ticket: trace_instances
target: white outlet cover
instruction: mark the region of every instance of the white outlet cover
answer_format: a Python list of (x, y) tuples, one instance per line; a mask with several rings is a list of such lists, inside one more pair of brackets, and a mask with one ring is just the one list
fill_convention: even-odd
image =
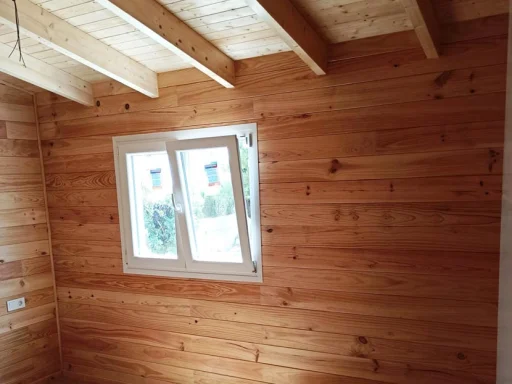
[(24, 308), (25, 308), (26, 304), (25, 303), (25, 298), (23, 297), (15, 299), (8, 301), (7, 302), (7, 311), (10, 312)]

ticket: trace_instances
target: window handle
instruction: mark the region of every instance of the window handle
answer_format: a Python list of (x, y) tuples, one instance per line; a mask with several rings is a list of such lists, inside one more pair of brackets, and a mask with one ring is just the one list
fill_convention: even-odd
[(177, 203), (176, 203), (175, 199), (175, 195), (173, 193), (172, 195), (172, 203), (174, 207), (174, 210), (179, 213), (183, 212), (182, 211), (182, 207), (181, 204)]

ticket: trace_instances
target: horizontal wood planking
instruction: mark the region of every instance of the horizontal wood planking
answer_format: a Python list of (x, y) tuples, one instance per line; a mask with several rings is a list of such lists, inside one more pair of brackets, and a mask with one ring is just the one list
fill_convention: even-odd
[(51, 140), (42, 142), (42, 150), (44, 158), (48, 157), (72, 155), (87, 155), (99, 153), (106, 153), (113, 152), (113, 146), (111, 137), (101, 136), (96, 137), (90, 137), (77, 139), (61, 140)]
[[(131, 380), (142, 371), (155, 380), (200, 383), (296, 383), (317, 382), (391, 383), (484, 382), (493, 381), (496, 346), (497, 283), (503, 135), (506, 38), (487, 31), (480, 23), (473, 22), (452, 31), (443, 45), (446, 54), (438, 60), (425, 60), (422, 51), (408, 40), (385, 41), (381, 50), (367, 56), (368, 44), (347, 43), (347, 56), (332, 60), (327, 77), (315, 78), (289, 53), (237, 62), (237, 87), (229, 91), (189, 71), (167, 76), (164, 88), (177, 96), (176, 104), (155, 103), (133, 104), (141, 110), (115, 114), (115, 108), (93, 115), (93, 109), (67, 108), (65, 101), (45, 96), (39, 110), (48, 121), (41, 126), (54, 245), (60, 315), (66, 330), (64, 349), (69, 372), (78, 367), (76, 376), (107, 383)], [(264, 284), (259, 285), (125, 275), (122, 268), (111, 136), (238, 123), (247, 121), (259, 123)], [(100, 97), (120, 103), (134, 96), (122, 87), (105, 84)]]
[[(317, 77), (313, 76), (303, 68), (291, 68), (281, 71), (271, 68), (265, 73), (251, 74), (237, 78), (237, 87), (231, 91), (223, 89), (213, 82), (198, 83), (178, 86), (179, 104), (184, 105), (191, 105), (201, 102), (212, 102), (222, 100), (233, 100), (250, 97), (260, 97), (264, 95), (271, 95), (339, 86), (353, 85), (346, 90), (356, 89), (354, 83), (364, 83), (372, 81), (386, 81), (392, 86), (393, 80), (408, 76), (417, 76), (431, 74), (435, 79), (445, 72), (457, 72), (462, 73), (468, 68), (501, 65), (507, 61), (503, 54), (503, 48), (506, 41), (502, 38), (490, 38), (471, 42), (466, 42), (450, 45), (445, 48), (446, 52), (440, 60), (425, 62), (423, 52), (419, 49), (415, 49), (384, 54), (373, 56), (371, 62), (365, 58), (357, 58), (331, 63), (328, 77)], [(432, 84), (439, 95), (443, 94), (445, 84), (447, 92), (454, 89), (449, 80), (450, 74), (444, 74), (445, 82), (439, 82)], [(487, 56), (482, 58), (472, 54), (480, 50)]]
[(30, 325), (49, 320), (56, 320), (55, 311), (56, 305), (54, 301), (37, 307), (16, 312), (0, 317), (0, 334), (7, 334), (12, 331), (17, 330)]
[[(390, 80), (406, 76), (429, 74), (435, 79), (442, 78), (431, 85), (432, 96), (441, 97), (457, 91), (456, 84), (464, 85), (457, 76), (463, 77), (466, 68), (492, 65), (506, 63), (506, 58), (502, 55), (504, 40), (489, 39), (474, 43), (469, 49), (482, 51), (482, 56), (473, 55), (466, 57), (467, 48), (462, 43), (446, 49), (451, 55), (446, 56), (440, 61), (433, 61), (430, 65), (425, 65), (422, 52), (417, 50), (382, 55), (367, 69), (368, 63), (363, 62), (364, 70), (360, 59), (354, 59), (352, 63), (345, 61), (332, 65), (329, 78), (313, 77), (306, 68), (291, 68), (286, 72), (273, 70), (267, 73), (238, 78), (236, 89), (227, 90), (212, 81), (179, 86), (168, 90), (178, 94), (181, 105), (192, 105), (196, 103), (215, 102), (221, 100), (232, 100), (263, 95), (342, 85), (348, 86), (354, 83), (388, 79), (389, 87), (394, 83)], [(120, 100), (118, 109), (108, 113), (97, 112), (102, 107), (92, 108), (88, 114), (84, 114), (85, 109), (80, 108), (73, 103), (59, 103), (52, 106), (43, 106), (39, 108), (39, 114), (42, 122), (67, 120), (108, 114), (141, 110), (158, 109), (158, 104), (150, 104), (145, 107), (125, 107), (130, 105), (130, 98), (137, 99), (141, 95), (133, 94), (114, 96)], [(480, 92), (489, 89), (490, 79), (480, 79), (475, 75), (474, 80), (466, 79), (474, 86), (466, 91)], [(355, 86), (344, 89), (344, 96), (356, 95), (367, 89)], [(422, 76), (411, 80), (421, 84)], [(497, 78), (505, 76), (499, 72), (492, 74)], [(161, 102), (168, 107), (173, 103)], [(449, 69), (452, 74), (442, 74)], [(424, 75), (425, 83), (430, 78)], [(486, 71), (485, 67), (476, 71)], [(78, 108), (77, 113), (72, 112)], [(387, 83), (382, 83), (384, 88)], [(454, 71), (454, 67), (459, 69)]]
[[(266, 342), (262, 344), (239, 341), (234, 343), (222, 338), (213, 338), (166, 331), (148, 330), (127, 326), (63, 319), (63, 333), (71, 342), (92, 346), (95, 340), (104, 339), (105, 347), (109, 345), (115, 348), (111, 343), (127, 341), (153, 347), (163, 347), (171, 350), (191, 352), (255, 362), (271, 363), (273, 354), (288, 356), (308, 350), (270, 345)], [(411, 355), (415, 355), (418, 362), (444, 364), (448, 369), (457, 367), (470, 371), (478, 367), (472, 367), (466, 362), (470, 360), (487, 361), (487, 367), (493, 367), (495, 358), (494, 354), (483, 351), (473, 351), (469, 352), (468, 360), (463, 362), (457, 358), (458, 351), (452, 347), (440, 347), (374, 338), (368, 338), (349, 335), (336, 335), (332, 334), (324, 335), (316, 333), (317, 340), (323, 340), (332, 337), (331, 347), (324, 351), (314, 351), (325, 353), (326, 360), (336, 358), (336, 355), (380, 359), (386, 356), (390, 348), (395, 351), (394, 355), (388, 357), (393, 361), (407, 361)], [(429, 355), (429, 360), (419, 360), (423, 354)], [(343, 348), (333, 348), (335, 342)], [(322, 371), (319, 364), (313, 369)], [(404, 354), (407, 349), (412, 353)], [(311, 354), (310, 358), (314, 359), (315, 355)], [(311, 349), (307, 344), (306, 348)]]
[(361, 180), (310, 182), (282, 183), (264, 184), (260, 185), (260, 197), (262, 204), (311, 204), (334, 203), (369, 203), (392, 202), (426, 202), (461, 201), (501, 201), (502, 186), (500, 176), (479, 175), (481, 176), (462, 176), (446, 177), (412, 178), (408, 179), (396, 178), (385, 180)]
[(325, 136), (259, 141), (260, 162), (281, 161), (288, 161), (334, 157), (348, 157), (368, 155), (373, 155), (438, 151), (445, 151), (480, 148), (499, 147), (503, 141), (503, 122), (497, 121), (495, 122), (472, 123), (442, 126), (424, 127), (392, 130), (372, 131)]
[[(98, 368), (94, 368), (91, 366), (83, 366), (66, 362), (63, 374), (64, 379), (63, 383), (96, 384), (118, 384), (130, 382), (136, 382), (138, 379), (138, 375)], [(194, 371), (193, 375), (194, 379), (194, 384), (260, 384), (260, 382), (235, 378), (197, 371)], [(150, 379), (153, 384), (164, 384), (168, 382), (156, 379)], [(362, 382), (358, 382), (358, 384), (369, 384)], [(375, 382), (369, 383), (374, 384)]]
[[(281, 182), (324, 181), (360, 180), (402, 178), (469, 175), (479, 174), (483, 175), (502, 174), (502, 148), (489, 149), (460, 151), (419, 153), (409, 154), (353, 157), (341, 159), (323, 159), (288, 161), (265, 163), (260, 163), (260, 179), (262, 184)], [(468, 168), (469, 163), (472, 167)]]
[(0, 102), (4, 103), (22, 105), (29, 106), (33, 106), (33, 98), (31, 94), (26, 92), (21, 92), (17, 89), (8, 86), (4, 84), (0, 84)]
[[(399, 296), (446, 298), (464, 300), (491, 301), (496, 295), (496, 289), (494, 281), (495, 276), (490, 276), (479, 278), (474, 276), (469, 283), (466, 276), (458, 276), (454, 272), (451, 279), (436, 283), (439, 279), (438, 274), (419, 274), (410, 276), (401, 273), (365, 271), (361, 272), (352, 270), (348, 271), (339, 269), (332, 271), (326, 269), (308, 270), (286, 266), (269, 267), (265, 266), (266, 286), (305, 288), (322, 290), (356, 292), (376, 294), (391, 294)], [(77, 271), (89, 273), (101, 273), (113, 275), (122, 275), (121, 263), (117, 260), (109, 258), (93, 257), (56, 256), (56, 269), (61, 273)]]
[[(424, 100), (457, 97), (476, 93), (483, 94), (504, 91), (503, 81), (504, 77), (504, 65), (494, 67), (474, 68), (466, 70), (455, 70), (448, 73), (440, 73), (412, 76), (396, 79), (374, 81), (370, 83), (350, 84), (341, 86), (273, 95), (255, 99), (254, 106), (255, 114), (260, 117), (288, 116), (289, 115), (365, 107)], [(473, 81), (472, 74), (476, 75)]]
[(25, 225), (46, 223), (46, 214), (45, 209), (41, 208), (30, 208), (26, 209), (20, 209), (0, 210), (0, 227), (20, 226)]
[(262, 245), (291, 245), (314, 246), (345, 247), (368, 249), (426, 250), (437, 250), (489, 252), (496, 252), (500, 249), (498, 243), (500, 234), (497, 230), (498, 225), (480, 226), (462, 226), (430, 227), (426, 228), (420, 227), (366, 227), (354, 228), (326, 226), (321, 227), (305, 226), (272, 226), (262, 226)]
[(55, 296), (52, 287), (48, 287), (26, 293), (25, 295), (26, 303), (26, 308), (20, 311), (16, 312), (11, 315), (8, 314), (7, 310), (6, 301), (14, 299), (20, 295), (14, 295), (2, 298), (0, 302), (4, 305), (0, 312), (0, 316), (8, 315), (7, 318), (16, 314), (27, 311), (27, 314), (33, 308), (39, 307), (43, 307), (47, 304), (52, 304), (55, 300)]
[[(0, 382), (7, 384), (27, 384), (34, 383), (60, 369), (59, 356), (59, 344), (55, 311), (56, 302), (48, 236), (48, 230), (38, 137), (32, 96), (20, 91), (0, 86), (0, 119), (5, 120), (0, 123)], [(21, 298), (25, 298), (25, 308), (7, 313), (7, 301)]]
[(1, 350), (3, 351), (21, 344), (37, 340), (43, 337), (51, 335), (57, 332), (56, 322), (50, 320), (46, 320), (38, 323), (21, 328), (11, 333), (4, 334), (0, 335), (1, 345)]
[(34, 123), (35, 121), (35, 115), (34, 110), (32, 105), (27, 106), (25, 105), (13, 104), (2, 102), (0, 102), (0, 120), (13, 121), (11, 122)]
[(101, 190), (79, 190), (75, 191), (71, 190), (57, 191), (48, 191), (48, 204), (50, 208), (59, 207), (78, 207), (82, 206), (87, 207), (113, 207), (117, 206), (117, 194), (115, 189), (105, 189)]
[(54, 266), (56, 271), (64, 272), (69, 271), (75, 271), (107, 274), (123, 274), (122, 261), (114, 258), (106, 257), (98, 257), (97, 255), (76, 257), (77, 256), (63, 256), (59, 255), (54, 257)]
[(160, 359), (156, 359), (158, 363), (136, 360), (129, 358), (93, 352), (89, 352), (64, 348), (65, 360), (73, 364), (83, 365), (112, 370), (133, 375), (138, 373), (139, 369), (135, 369), (135, 364), (145, 371), (150, 379), (163, 377), (170, 381), (182, 384), (191, 383), (196, 370), (208, 373), (213, 371), (217, 374), (234, 377), (241, 376), (241, 380), (250, 380), (257, 379), (269, 383), (279, 383), (284, 381), (281, 377), (292, 378), (298, 382), (312, 382), (324, 384), (334, 383), (342, 378), (326, 374), (268, 365), (259, 367), (255, 366), (256, 363), (243, 363), (239, 361), (229, 361), (223, 362), (220, 358), (203, 355), (197, 355), (195, 359), (183, 360), (185, 368), (168, 365), (170, 358), (162, 355)]
[(487, 225), (500, 223), (501, 213), (501, 207), (499, 202), (465, 203), (450, 202), (443, 204), (402, 204), (398, 203), (376, 204), (332, 204), (310, 205), (262, 205), (261, 210), (261, 223), (266, 226), (279, 225), (302, 225), (306, 223), (310, 226), (368, 227), (392, 226), (397, 227), (438, 227), (456, 225)]
[(441, 26), (442, 30), (441, 33), (443, 42), (448, 43), (459, 41), (475, 39), (500, 35), (508, 35), (508, 26), (509, 20), (508, 13), (498, 15), (479, 18), (458, 23), (445, 24)]
[(119, 224), (119, 216), (117, 207), (82, 207), (80, 208), (64, 208), (60, 209), (56, 208), (51, 210), (50, 220), (56, 222), (62, 222), (80, 224)]
[(4, 192), (12, 192), (35, 191), (40, 191), (42, 188), (42, 180), (40, 174), (25, 174), (21, 175), (0, 175), (0, 194)]
[(497, 254), (492, 254), (469, 252), (444, 252), (383, 250), (363, 250), (348, 248), (330, 248), (287, 246), (264, 246), (263, 251), (264, 265), (271, 267), (302, 268), (310, 270), (337, 270), (406, 273), (418, 273), (430, 275), (465, 276), (472, 276), (492, 278), (496, 278), (498, 271), (496, 264)]
[(51, 270), (51, 265), (47, 257), (41, 257), (37, 258), (33, 258), (7, 263), (2, 263), (0, 266), (0, 280), (6, 280), (19, 277), (28, 276), (35, 274), (50, 272)]
[(57, 239), (67, 239), (71, 238), (79, 240), (105, 240), (120, 241), (120, 232), (118, 224), (86, 224), (64, 223), (52, 221), (51, 224), (52, 232), (52, 236)]
[[(258, 122), (259, 140), (271, 140), (286, 139), (294, 137), (312, 137), (345, 133), (417, 127), (495, 121), (503, 120), (505, 115), (505, 93), (496, 93), (494, 94), (473, 96), (469, 97), (404, 103), (396, 106), (382, 106), (336, 111), (325, 113), (311, 113), (263, 119)], [(338, 121), (346, 122), (340, 125)]]
[(487, 0), (471, 1), (464, 0), (452, 4), (448, 4), (441, 0), (434, 0), (433, 5), (436, 10), (436, 13), (441, 23), (453, 22), (474, 19), (491, 15), (498, 15), (503, 13), (507, 13), (509, 4), (506, 0), (486, 1)]
[(7, 157), (11, 156), (22, 157), (39, 157), (39, 151), (38, 147), (37, 142), (30, 140), (14, 140), (0, 139), (0, 157)]
[(21, 294), (40, 289), (51, 287), (53, 283), (53, 279), (51, 274), (48, 270), (47, 272), (37, 274), (20, 278), (16, 278), (7, 280), (0, 281), (0, 288), (2, 291), (2, 295), (8, 296), (12, 296)]
[[(383, 380), (387, 382), (406, 382), (401, 380), (399, 371), (406, 368), (399, 363), (380, 360), (379, 364), (389, 368), (389, 372), (379, 369), (376, 376), (371, 375), (375, 362), (363, 357), (346, 357), (317, 352), (293, 350), (284, 348), (264, 346), (256, 346), (258, 353), (257, 361), (251, 361), (214, 356), (156, 346), (145, 346), (133, 342), (122, 340), (110, 341), (104, 338), (92, 336), (92, 340), (88, 338), (64, 333), (64, 339), (73, 351), (82, 350), (114, 356), (128, 358), (135, 356), (139, 360), (167, 365), (180, 369), (184, 368), (273, 383), (283, 382), (278, 378), (281, 374), (298, 376), (301, 380), (303, 375), (316, 382), (324, 380), (322, 376), (294, 370), (298, 368), (320, 373), (341, 374), (363, 378)], [(475, 371), (483, 375), (488, 374), (494, 370), (492, 354), (488, 359), (489, 363), (479, 367)], [(417, 365), (429, 367), (428, 361), (423, 361)], [(418, 380), (425, 380), (420, 373)], [(103, 344), (101, 348), (96, 347), (99, 343)], [(467, 372), (472, 372), (471, 368), (466, 368)], [(326, 378), (325, 382), (332, 382)]]
[[(123, 291), (148, 295), (163, 295), (175, 298), (189, 298), (215, 301), (218, 308), (222, 302), (238, 304), (249, 303), (255, 305), (254, 309), (263, 313), (264, 309), (258, 305), (319, 311), (321, 316), (326, 316), (323, 312), (346, 313), (369, 316), (379, 316), (460, 324), (496, 327), (495, 315), (497, 310), (496, 303), (480, 303), (476, 306), (473, 302), (442, 299), (420, 299), (416, 297), (380, 295), (345, 292), (334, 292), (295, 288), (286, 288), (266, 286), (248, 291), (246, 287), (233, 285), (213, 286), (205, 282), (198, 282), (182, 287), (182, 291), (177, 291), (175, 284), (167, 284), (167, 291), (163, 282), (130, 278), (120, 275), (106, 275), (78, 273), (69, 271), (59, 272), (57, 274), (57, 281), (63, 286), (88, 289), (120, 290), (122, 286)], [(326, 329), (337, 332), (318, 324), (314, 327), (307, 327), (317, 330)], [(222, 294), (222, 288), (233, 290), (228, 294)], [(312, 313), (307, 313), (305, 320), (312, 319)], [(231, 321), (239, 317), (230, 315), (227, 319)], [(280, 318), (283, 319), (288, 311), (282, 311)], [(155, 293), (151, 293), (150, 286), (155, 286)], [(146, 289), (137, 289), (137, 286), (145, 285)], [(103, 283), (105, 279), (109, 279), (112, 283)], [(194, 288), (203, 288), (200, 292)], [(242, 316), (236, 309), (237, 316)], [(221, 292), (215, 296), (214, 292)]]
[[(337, 354), (344, 353), (337, 348), (341, 343), (345, 343), (350, 335), (406, 342), (418, 342), (422, 344), (445, 346), (493, 351), (496, 334), (496, 326), (483, 326), (483, 311), (476, 319), (467, 320), (470, 324), (452, 324), (444, 322), (434, 322), (442, 317), (438, 314), (434, 318), (422, 317), (429, 309), (419, 307), (407, 309), (408, 299), (402, 305), (397, 298), (392, 304), (394, 310), (401, 308), (402, 319), (394, 318), (376, 317), (368, 302), (368, 316), (363, 317), (348, 310), (344, 312), (323, 312), (310, 310), (191, 300), (155, 296), (127, 294), (119, 291), (115, 292), (70, 288), (60, 288), (58, 294), (63, 303), (61, 316), (66, 319), (107, 323), (115, 326), (138, 327), (144, 322), (147, 329), (170, 331), (186, 334), (301, 349), (329, 352)], [(438, 304), (443, 316), (456, 311), (441, 307), (451, 302), (446, 300), (430, 300), (431, 310)], [(468, 314), (472, 311), (469, 305), (463, 306), (461, 302), (456, 308)], [(472, 339), (466, 339), (465, 332), (470, 332), (476, 336)], [(357, 297), (344, 294), (345, 298), (353, 301)]]
[(80, 172), (76, 173), (58, 174), (48, 174), (46, 177), (46, 188), (49, 190), (67, 190), (74, 189), (83, 190), (105, 188), (115, 188), (115, 172), (111, 169), (110, 171), (92, 172), (88, 172), (84, 173)]
[(35, 174), (40, 175), (41, 171), (41, 166), (39, 158), (35, 158), (5, 157), (0, 157), (2, 168), (0, 168), (0, 174), (5, 175), (12, 175)]
[(12, 227), (0, 228), (0, 246), (9, 245), (48, 239), (48, 234), (47, 227), (46, 223), (42, 224), (38, 224)]
[(97, 241), (79, 242), (67, 239), (65, 240), (56, 240), (52, 243), (53, 247), (53, 251), (55, 255), (64, 256), (74, 256), (81, 257), (90, 256), (114, 258), (118, 258), (121, 253), (121, 247), (120, 243), (106, 242)]
[(22, 123), (13, 121), (9, 121), (6, 123), (7, 137), (9, 139), (32, 140), (37, 140), (37, 136), (36, 125), (33, 123)]
[[(362, 250), (350, 248), (332, 248), (285, 246), (265, 246), (262, 251), (265, 266), (273, 266), (326, 270), (364, 271), (406, 273), (417, 273), (433, 275), (464, 276), (471, 276), (495, 278), (498, 272), (496, 263), (497, 255), (492, 254), (469, 252), (445, 252), (381, 250)], [(68, 240), (55, 240), (54, 245), (54, 255), (57, 259), (56, 264), (57, 269), (62, 265), (72, 264), (66, 267), (74, 270), (73, 263), (78, 263), (82, 270), (89, 262), (91, 268), (120, 268), (121, 263), (120, 258), (121, 250), (120, 243), (105, 241), (88, 242), (85, 244)]]
[(6, 384), (32, 383), (42, 378), (56, 373), (60, 369), (59, 354), (59, 349), (52, 349), (31, 358), (22, 361), (4, 369), (0, 370), (0, 380)]
[(58, 341), (57, 336), (58, 335), (54, 334), (49, 336), (17, 346), (11, 350), (3, 351), (0, 352), (0, 356), (2, 360), (0, 364), (0, 370), (8, 366), (16, 364), (18, 362), (34, 356), (40, 354), (46, 350), (57, 349), (58, 347)]
[(282, 267), (263, 267), (266, 278), (266, 285), (296, 288), (332, 291), (342, 291), (381, 294), (388, 294), (400, 296), (444, 298), (462, 300), (489, 301), (496, 300), (497, 293), (494, 278), (472, 278), (470, 282), (466, 277), (459, 278), (441, 279), (437, 276), (421, 275), (407, 275), (382, 272), (377, 273), (349, 271), (350, 273), (339, 271), (321, 270), (317, 271)]
[(94, 117), (112, 115), (123, 113), (132, 113), (152, 109), (157, 109), (159, 104), (163, 109), (172, 106), (177, 106), (177, 97), (175, 88), (163, 88), (158, 97), (154, 100), (140, 93), (130, 93), (96, 98), (94, 106), (86, 108), (76, 103), (70, 102), (55, 104), (49, 104), (43, 107), (38, 107), (38, 116), (40, 123), (46, 123), (50, 121), (67, 120), (66, 116), (70, 116), (75, 119), (77, 118)]
[(0, 249), (2, 257), (1, 258), (2, 262), (9, 262), (13, 261), (22, 260), (28, 258), (43, 256), (49, 255), (49, 246), (47, 240), (39, 240), (41, 241), (28, 242), (16, 244), (8, 245), (1, 246)]
[(45, 168), (45, 172), (52, 173), (83, 172), (90, 171), (92, 168), (98, 171), (113, 170), (114, 168), (114, 158), (112, 153), (108, 153), (106, 154), (93, 154), (69, 156), (59, 156), (46, 158), (44, 164)]
[(333, 45), (332, 44), (329, 50), (329, 61), (345, 60), (351, 58), (369, 56), (373, 56), (379, 54), (418, 48), (419, 42), (414, 31), (410, 30), (389, 34), (376, 36), (355, 41), (348, 41)]
[[(193, 106), (172, 107), (154, 111), (147, 111), (134, 114), (114, 115), (103, 117), (100, 122), (98, 118), (90, 118), (52, 123), (41, 124), (42, 139), (48, 139), (62, 137), (95, 136), (102, 134), (116, 134), (132, 132), (139, 132), (145, 130), (155, 131), (186, 126), (195, 126), (203, 124), (221, 124), (227, 121), (241, 121), (252, 120), (254, 116), (253, 109), (253, 102), (249, 100), (242, 100), (235, 102), (221, 102), (203, 105)], [(110, 119), (109, 129), (104, 125)]]

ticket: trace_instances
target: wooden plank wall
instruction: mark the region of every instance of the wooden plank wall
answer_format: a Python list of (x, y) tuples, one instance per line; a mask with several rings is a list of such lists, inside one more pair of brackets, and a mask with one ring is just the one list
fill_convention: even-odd
[[(328, 76), (316, 78), (291, 52), (238, 62), (237, 88), (229, 91), (191, 70), (160, 76), (161, 97), (152, 101), (113, 83), (97, 85), (96, 92), (101, 94), (95, 107), (85, 108), (50, 94), (39, 94), (38, 101), (56, 269), (66, 376), (92, 383), (197, 384), (293, 384), (326, 383), (374, 384), (385, 383), (450, 384), (495, 383), (496, 337), (502, 157), (504, 123), (507, 17), (495, 17), (446, 27), (442, 59), (427, 61), (412, 32), (346, 44), (333, 49)], [(117, 135), (256, 121), (259, 129), (264, 281), (262, 285), (123, 275), (111, 137)]]
[[(40, 153), (35, 118), (33, 96), (0, 84), (0, 383), (5, 384), (29, 384), (60, 370), (59, 347), (55, 310), (56, 305), (49, 246)], [(26, 297), (26, 309), (7, 314), (6, 301), (21, 296)]]

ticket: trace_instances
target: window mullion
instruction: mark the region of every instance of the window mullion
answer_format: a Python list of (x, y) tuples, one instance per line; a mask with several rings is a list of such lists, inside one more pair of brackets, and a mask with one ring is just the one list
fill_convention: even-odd
[(184, 192), (182, 180), (183, 180), (180, 169), (177, 156), (177, 151), (167, 149), (167, 153), (169, 158), (169, 162), (171, 171), (171, 175), (173, 186), (173, 201), (175, 212), (177, 219), (178, 255), (178, 259), (183, 261), (186, 267), (190, 266), (192, 261), (192, 257), (186, 211), (186, 208)]
[(235, 209), (237, 218), (237, 222), (239, 230), (240, 242), (242, 253), (243, 262), (248, 270), (253, 270), (253, 264), (251, 254), (249, 236), (249, 231), (247, 223), (246, 213), (242, 181), (242, 176), (240, 164), (240, 159), (237, 140), (236, 136), (230, 136), (227, 141), (227, 145), (229, 153), (231, 174), (234, 198), (235, 202)]

